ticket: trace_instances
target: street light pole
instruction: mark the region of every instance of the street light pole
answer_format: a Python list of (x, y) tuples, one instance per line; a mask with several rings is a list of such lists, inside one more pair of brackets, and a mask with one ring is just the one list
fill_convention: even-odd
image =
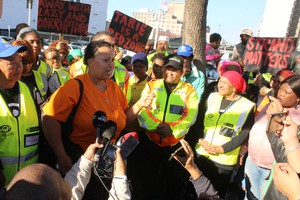
[(160, 0), (159, 11), (158, 18), (156, 26), (156, 31), (155, 35), (154, 48), (156, 48), (158, 37), (158, 31), (160, 23), (161, 13), (161, 8), (162, 0)]
[(27, 0), (28, 12), (28, 21), (27, 23), (30, 27), (31, 15), (31, 9), (33, 0)]

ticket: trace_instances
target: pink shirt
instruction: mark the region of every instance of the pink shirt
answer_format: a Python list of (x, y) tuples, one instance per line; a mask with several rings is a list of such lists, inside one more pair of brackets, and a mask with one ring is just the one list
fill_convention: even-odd
[[(256, 116), (254, 124), (249, 134), (248, 149), (248, 155), (252, 162), (256, 164), (258, 166), (264, 168), (271, 169), (275, 158), (274, 157), (269, 141), (266, 134), (266, 129), (268, 117), (267, 118), (266, 112), (268, 105)], [(289, 112), (293, 120), (299, 125), (300, 123), (300, 110), (296, 110), (295, 108), (288, 108)]]

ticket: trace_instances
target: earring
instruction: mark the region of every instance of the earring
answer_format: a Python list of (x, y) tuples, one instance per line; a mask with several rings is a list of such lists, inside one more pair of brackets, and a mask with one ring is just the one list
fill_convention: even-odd
[(295, 109), (298, 109), (300, 106), (300, 101), (297, 101), (297, 103), (295, 107)]

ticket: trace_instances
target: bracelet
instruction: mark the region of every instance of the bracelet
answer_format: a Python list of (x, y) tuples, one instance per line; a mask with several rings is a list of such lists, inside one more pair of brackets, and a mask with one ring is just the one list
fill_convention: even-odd
[(286, 149), (286, 154), (290, 153), (300, 148), (300, 142), (297, 146), (289, 149)]

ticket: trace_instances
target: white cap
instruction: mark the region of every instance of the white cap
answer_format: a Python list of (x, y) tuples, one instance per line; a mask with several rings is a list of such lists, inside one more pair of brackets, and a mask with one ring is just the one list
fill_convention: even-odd
[(159, 36), (158, 41), (165, 41), (169, 43), (169, 37), (167, 36)]
[(251, 37), (253, 36), (253, 31), (250, 29), (243, 29), (241, 34), (239, 35), (247, 35)]

